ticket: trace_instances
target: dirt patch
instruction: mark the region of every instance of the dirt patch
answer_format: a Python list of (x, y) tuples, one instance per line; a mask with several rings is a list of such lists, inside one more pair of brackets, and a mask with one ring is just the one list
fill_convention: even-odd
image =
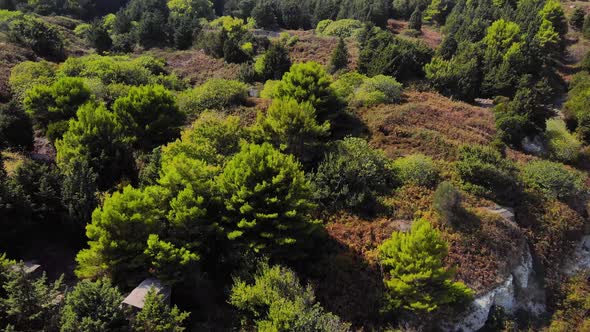
[(390, 19), (388, 22), (388, 30), (401, 37), (412, 40), (422, 41), (432, 49), (436, 49), (440, 44), (442, 42), (443, 36), (438, 30), (431, 26), (423, 25), (421, 30), (421, 34), (416, 38), (408, 36), (404, 34), (408, 29), (408, 22), (394, 19)]
[[(290, 34), (298, 37), (298, 41), (294, 45), (289, 48), (289, 54), (292, 62), (295, 63), (301, 62), (314, 61), (326, 66), (330, 63), (332, 53), (338, 44), (338, 38), (334, 37), (316, 36), (313, 31), (289, 31)], [(359, 54), (359, 46), (357, 41), (353, 38), (346, 39), (346, 43), (349, 54), (349, 59), (348, 70), (355, 70), (357, 66), (357, 62)]]

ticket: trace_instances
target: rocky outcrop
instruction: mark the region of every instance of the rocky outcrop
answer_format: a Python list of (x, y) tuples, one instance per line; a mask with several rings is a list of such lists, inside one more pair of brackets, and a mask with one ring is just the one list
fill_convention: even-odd
[(568, 275), (572, 275), (578, 272), (583, 270), (590, 269), (590, 235), (586, 235), (579, 241), (574, 250), (572, 254), (564, 263), (562, 271)]
[[(522, 255), (514, 259), (508, 272), (502, 282), (492, 289), (482, 294), (478, 295), (475, 299), (463, 314), (459, 315), (457, 319), (445, 325), (444, 330), (453, 332), (458, 331), (466, 332), (477, 331), (482, 328), (485, 324), (491, 311), (494, 306), (502, 308), (507, 314), (512, 314), (521, 309), (526, 311), (534, 315), (539, 315), (545, 311), (545, 292), (537, 277), (531, 252), (529, 247), (523, 239)], [(514, 211), (510, 208), (497, 206), (484, 209), (488, 212), (500, 215), (506, 222), (516, 226)]]

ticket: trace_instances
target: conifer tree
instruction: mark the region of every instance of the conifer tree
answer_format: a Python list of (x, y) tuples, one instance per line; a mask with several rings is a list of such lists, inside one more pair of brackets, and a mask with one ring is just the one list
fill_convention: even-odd
[(343, 38), (340, 38), (336, 48), (333, 51), (330, 63), (330, 73), (334, 73), (341, 69), (345, 69), (348, 65), (349, 53)]
[(448, 248), (447, 244), (438, 231), (432, 228), (428, 221), (424, 219), (414, 221), (410, 233), (394, 232), (390, 239), (386, 240), (379, 248), (381, 265), (385, 274), (384, 279), (385, 286), (388, 291), (386, 295), (386, 310), (406, 310), (416, 312), (433, 312), (446, 306), (460, 303), (471, 298), (474, 292), (461, 282), (452, 282), (454, 271), (445, 267), (443, 262), (448, 253)]
[(584, 11), (581, 7), (576, 7), (570, 19), (570, 23), (573, 28), (577, 30), (581, 30), (583, 26), (584, 22)]
[(163, 295), (159, 294), (152, 288), (148, 292), (146, 296), (144, 306), (142, 309), (136, 316), (132, 323), (132, 330), (139, 332), (184, 332), (183, 322), (189, 317), (189, 313), (180, 311), (177, 306), (171, 307), (164, 302)]

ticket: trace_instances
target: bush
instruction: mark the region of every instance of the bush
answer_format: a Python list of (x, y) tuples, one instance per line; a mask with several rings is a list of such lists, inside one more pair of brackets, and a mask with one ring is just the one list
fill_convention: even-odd
[(334, 91), (339, 98), (349, 101), (357, 90), (368, 77), (355, 71), (354, 72), (350, 72), (340, 75), (337, 80), (333, 82), (331, 86)]
[(338, 43), (331, 56), (329, 68), (331, 73), (334, 73), (342, 69), (346, 69), (348, 65), (349, 55), (348, 50), (344, 41), (341, 37)]
[(381, 151), (373, 150), (366, 141), (360, 138), (354, 138), (350, 137), (338, 142), (332, 151), (328, 153), (311, 178), (314, 186), (315, 197), (326, 209), (335, 210), (345, 208), (355, 210), (370, 210), (375, 200), (375, 195), (385, 192), (392, 181), (388, 167), (388, 160)]
[(561, 200), (567, 203), (573, 200), (584, 199), (587, 193), (587, 189), (585, 184), (587, 177), (581, 172), (569, 169), (562, 164), (548, 161), (539, 160), (527, 163), (522, 170), (522, 178), (525, 185), (533, 189), (538, 191), (549, 198)]
[(22, 100), (26, 94), (24, 93), (35, 85), (51, 85), (55, 79), (55, 67), (52, 63), (45, 61), (34, 62), (30, 61), (26, 61), (20, 63), (13, 67), (10, 75), (9, 82), (10, 87), (17, 100), (23, 101)]
[(515, 180), (516, 176), (516, 168), (497, 151), (491, 147), (474, 145), (467, 145), (460, 148), (459, 153), (459, 159), (456, 164), (457, 173), (463, 184), (466, 189), (477, 194), (510, 201), (516, 193), (517, 185)]
[(434, 194), (433, 203), (433, 208), (442, 218), (446, 223), (452, 223), (456, 220), (459, 213), (461, 209), (461, 195), (459, 191), (448, 181), (444, 181), (439, 184)]
[(9, 37), (12, 41), (31, 48), (37, 54), (44, 57), (59, 58), (63, 56), (64, 43), (63, 38), (57, 29), (38, 19), (28, 16), (24, 16), (9, 23)]
[(575, 162), (578, 158), (582, 144), (577, 138), (568, 131), (564, 122), (560, 119), (550, 119), (547, 123), (547, 127), (546, 136), (549, 153), (552, 159), (562, 162)]
[(393, 78), (393, 77), (381, 75), (376, 76), (365, 80), (364, 81), (356, 92), (353, 98), (353, 103), (365, 106), (372, 106), (377, 104), (390, 103), (395, 103), (400, 100), (402, 91), (402, 85)]
[(0, 105), (0, 150), (6, 148), (15, 148), (21, 150), (29, 150), (33, 148), (33, 130), (31, 120), (22, 109), (18, 106), (16, 102), (11, 102), (11, 103)]
[(281, 83), (281, 81), (277, 80), (267, 80), (265, 83), (260, 95), (263, 98), (269, 99), (273, 99), (278, 97), (278, 88)]
[(406, 157), (397, 159), (393, 164), (393, 170), (398, 181), (404, 185), (409, 184), (427, 187), (433, 186), (438, 181), (438, 170), (433, 160), (429, 157), (422, 155), (411, 155)]
[(236, 105), (243, 104), (248, 96), (248, 87), (243, 83), (238, 81), (219, 79), (209, 79), (206, 83), (191, 90), (181, 93), (178, 98), (179, 109), (186, 114), (189, 118), (194, 119), (203, 111), (207, 109), (221, 109)]
[(291, 61), (289, 57), (288, 50), (280, 43), (275, 43), (269, 48), (267, 52), (259, 57), (256, 61), (255, 66), (255, 70), (260, 80), (265, 81), (271, 79), (277, 80), (282, 78), (283, 74), (288, 71), (291, 66)]
[(330, 36), (342, 38), (346, 38), (354, 36), (363, 26), (362, 22), (357, 20), (351, 19), (341, 19), (336, 21), (326, 20), (319, 22), (316, 28), (316, 34), (326, 36)]

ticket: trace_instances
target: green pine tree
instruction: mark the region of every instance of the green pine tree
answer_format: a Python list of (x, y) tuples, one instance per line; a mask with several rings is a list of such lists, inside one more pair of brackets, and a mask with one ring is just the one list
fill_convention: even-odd
[(183, 326), (183, 322), (189, 317), (190, 313), (180, 311), (177, 306), (171, 307), (164, 302), (163, 295), (156, 293), (154, 289), (150, 289), (146, 296), (144, 306), (140, 312), (136, 316), (132, 323), (132, 330), (139, 332), (182, 332), (186, 330)]
[(428, 221), (424, 219), (414, 221), (410, 233), (394, 232), (390, 239), (386, 240), (379, 248), (381, 265), (385, 274), (384, 282), (387, 290), (386, 299), (386, 310), (406, 310), (416, 312), (432, 312), (450, 305), (461, 303), (472, 297), (473, 291), (461, 282), (452, 282), (454, 271), (445, 267), (443, 262), (448, 253), (448, 248), (447, 244), (438, 231), (432, 228)]
[(348, 50), (344, 41), (341, 37), (336, 47), (333, 52), (330, 63), (330, 72), (333, 73), (337, 72), (339, 70), (347, 68), (348, 64), (349, 56)]

